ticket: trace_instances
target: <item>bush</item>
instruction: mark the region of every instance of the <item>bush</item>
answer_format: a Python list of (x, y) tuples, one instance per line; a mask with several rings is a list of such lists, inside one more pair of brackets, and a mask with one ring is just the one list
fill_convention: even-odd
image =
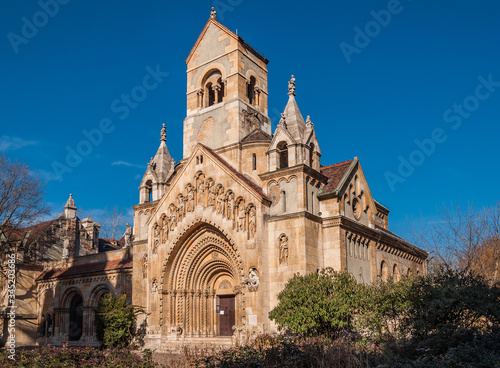
[(370, 285), (363, 285), (361, 288), (361, 299), (359, 313), (355, 321), (356, 328), (378, 342), (385, 341), (390, 341), (406, 335), (406, 331), (400, 329), (402, 321), (407, 318), (410, 305), (410, 301), (409, 296), (413, 286), (416, 281), (416, 277), (403, 277), (401, 280), (397, 281), (390, 277), (387, 281), (378, 280), (377, 283)]
[(409, 313), (405, 325), (415, 336), (424, 336), (434, 332), (445, 335), (451, 335), (460, 329), (467, 330), (477, 327), (485, 331), (495, 326), (500, 326), (500, 289), (498, 285), (491, 285), (483, 278), (466, 271), (459, 271), (444, 267), (438, 269), (425, 277), (418, 278), (411, 288), (409, 295)]
[(112, 349), (100, 350), (89, 347), (81, 348), (57, 348), (45, 346), (41, 348), (29, 349), (16, 349), (15, 361), (8, 359), (8, 351), (0, 351), (0, 367), (22, 367), (57, 368), (67, 367), (84, 368), (92, 368), (96, 367), (109, 368), (153, 368), (155, 367), (150, 354), (145, 354), (144, 358), (126, 349)]
[(269, 314), (270, 319), (276, 321), (280, 330), (284, 330), (305, 336), (325, 335), (332, 336), (342, 330), (352, 328), (352, 321), (354, 313), (359, 304), (360, 296), (360, 288), (353, 276), (345, 272), (337, 272), (330, 268), (325, 268), (318, 272), (303, 276), (296, 274), (287, 284), (282, 292), (278, 296), (279, 303)]
[(95, 319), (96, 330), (98, 339), (103, 342), (104, 347), (126, 347), (130, 344), (134, 335), (137, 315), (144, 312), (140, 308), (127, 304), (125, 294), (118, 298), (111, 292), (103, 296), (96, 310)]

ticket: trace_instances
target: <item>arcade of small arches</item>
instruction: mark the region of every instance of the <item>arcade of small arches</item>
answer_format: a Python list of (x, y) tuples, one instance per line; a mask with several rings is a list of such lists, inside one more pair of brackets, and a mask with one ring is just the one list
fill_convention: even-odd
[(71, 287), (65, 291), (61, 300), (60, 307), (56, 307), (52, 295), (53, 289), (47, 289), (43, 291), (41, 300), (43, 300), (42, 307), (42, 311), (39, 316), (38, 332), (37, 337), (40, 338), (59, 337), (61, 341), (83, 341), (89, 343), (97, 343), (97, 338), (95, 324), (95, 310), (103, 296), (108, 293), (114, 291), (113, 286), (106, 284), (99, 284), (90, 292), (90, 298), (85, 297), (84, 293), (77, 287)]
[[(387, 261), (386, 260), (382, 260), (380, 264), (379, 271), (379, 275), (378, 275), (383, 281), (387, 281), (389, 277), (392, 277), (395, 281), (399, 281), (401, 277), (402, 275), (403, 277), (402, 271), (397, 263), (393, 263), (392, 268), (390, 268)], [(406, 270), (406, 275), (412, 275), (415, 271), (410, 267), (409, 266)], [(420, 275), (420, 271), (416, 268), (415, 273), (416, 275)]]
[[(214, 68), (206, 72), (201, 81), (200, 86), (197, 91), (197, 106), (200, 108), (205, 108), (223, 102), (227, 96), (227, 80), (223, 75), (220, 69)], [(259, 79), (252, 75), (247, 78), (246, 87), (247, 85), (246, 95), (249, 104), (253, 106), (259, 106), (261, 90), (258, 80)]]

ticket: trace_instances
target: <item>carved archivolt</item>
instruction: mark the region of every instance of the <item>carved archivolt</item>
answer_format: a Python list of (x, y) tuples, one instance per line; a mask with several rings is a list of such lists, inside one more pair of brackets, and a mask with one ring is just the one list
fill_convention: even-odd
[[(168, 256), (163, 265), (161, 285), (162, 293), (161, 323), (166, 324), (168, 332), (173, 328), (177, 330), (181, 329), (186, 335), (211, 336), (215, 333), (213, 329), (214, 321), (214, 312), (213, 308), (216, 286), (221, 279), (231, 286), (242, 284), (244, 278), (241, 257), (235, 246), (226, 233), (215, 226), (200, 219), (189, 225), (175, 241), (175, 246), (170, 249)], [(241, 294), (238, 293), (237, 302), (238, 316), (242, 319), (245, 313), (243, 306)]]

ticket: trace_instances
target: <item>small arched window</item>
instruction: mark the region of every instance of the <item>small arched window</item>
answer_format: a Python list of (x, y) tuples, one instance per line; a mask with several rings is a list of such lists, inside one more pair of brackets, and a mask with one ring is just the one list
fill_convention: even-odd
[(256, 155), (255, 153), (253, 154), (252, 155), (252, 170), (256, 170), (257, 166), (256, 168), (257, 164)]
[(151, 202), (152, 200), (152, 181), (150, 180), (149, 179), (146, 183), (146, 200), (147, 202)]
[(313, 167), (314, 157), (314, 144), (312, 143), (310, 144), (310, 148), (309, 165), (311, 167)]
[(45, 337), (46, 333), (46, 320), (44, 315), (42, 313), (41, 317), (40, 330), (40, 335), (41, 337)]
[(388, 266), (386, 261), (382, 261), (381, 263), (380, 272), (381, 279), (384, 281), (387, 281), (388, 277)]
[(289, 167), (288, 166), (288, 147), (286, 142), (283, 141), (279, 143), (278, 142), (277, 149), (279, 156), (279, 167), (280, 169)]
[(221, 78), (219, 78), (218, 81), (219, 89), (217, 99), (217, 103), (221, 103), (223, 100), (224, 95), (225, 97), (225, 87), (224, 83), (223, 83)]
[(210, 106), (214, 105), (215, 101), (215, 92), (212, 83), (208, 83), (206, 87), (206, 93), (208, 97), (208, 106)]
[(395, 281), (399, 281), (400, 277), (399, 266), (396, 264), (394, 264), (393, 269), (393, 277)]

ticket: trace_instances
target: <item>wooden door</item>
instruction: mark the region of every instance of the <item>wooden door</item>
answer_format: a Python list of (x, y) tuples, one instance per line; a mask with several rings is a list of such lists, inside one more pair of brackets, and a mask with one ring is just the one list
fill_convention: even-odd
[(220, 333), (219, 331), (220, 336), (232, 336), (233, 334), (232, 328), (235, 323), (235, 296), (220, 296), (219, 299), (219, 319)]

